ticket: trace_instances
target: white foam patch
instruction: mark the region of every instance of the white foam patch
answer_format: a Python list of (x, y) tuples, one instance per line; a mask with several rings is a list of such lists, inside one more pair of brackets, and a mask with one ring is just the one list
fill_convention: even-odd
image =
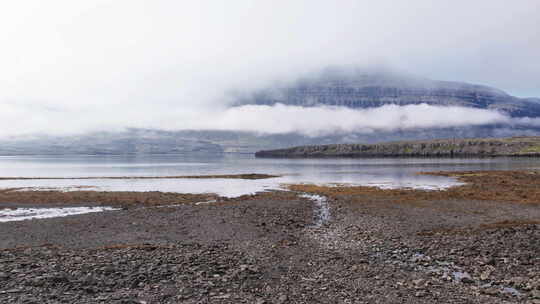
[(20, 221), (34, 219), (40, 219), (60, 217), (70, 216), (74, 215), (107, 211), (119, 210), (120, 209), (109, 207), (68, 207), (64, 208), (24, 208), (6, 209), (0, 210), (0, 222), (5, 222)]

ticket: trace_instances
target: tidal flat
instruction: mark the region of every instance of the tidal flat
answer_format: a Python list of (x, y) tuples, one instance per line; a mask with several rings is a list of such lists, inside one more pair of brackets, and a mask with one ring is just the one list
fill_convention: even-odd
[(536, 170), (514, 170), (510, 171), (461, 171), (421, 173), (452, 177), (461, 181), (461, 185), (442, 190), (394, 189), (360, 186), (329, 186), (310, 184), (292, 184), (282, 191), (270, 191), (230, 198), (209, 194), (188, 194), (155, 192), (43, 191), (0, 190), (0, 207), (9, 208), (104, 206), (120, 209), (72, 216), (0, 223), (0, 303), (59, 302), (76, 303), (293, 303), (540, 303), (540, 173)]

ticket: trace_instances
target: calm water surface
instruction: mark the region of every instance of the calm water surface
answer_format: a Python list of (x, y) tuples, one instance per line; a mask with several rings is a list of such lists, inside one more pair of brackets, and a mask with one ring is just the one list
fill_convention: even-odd
[[(216, 155), (201, 154), (196, 155), (92, 156), (0, 156), (0, 177), (96, 177), (96, 179), (81, 180), (10, 180), (0, 181), (0, 188), (25, 187), (36, 189), (45, 188), (72, 190), (76, 187), (86, 186), (90, 189), (105, 191), (161, 191), (195, 193), (214, 193), (231, 197), (272, 189), (278, 189), (282, 184), (296, 183), (371, 185), (387, 188), (409, 187), (427, 189), (443, 188), (456, 185), (456, 181), (450, 178), (418, 175), (414, 174), (421, 171), (494, 170), (506, 170), (531, 168), (540, 169), (540, 159), (530, 158), (456, 159), (400, 159), (396, 158), (374, 159), (258, 159), (251, 155), (234, 154)], [(147, 176), (159, 176), (237, 174), (242, 173), (258, 173), (282, 175), (282, 177), (260, 180), (214, 179), (126, 179), (114, 180), (100, 179), (97, 177)]]

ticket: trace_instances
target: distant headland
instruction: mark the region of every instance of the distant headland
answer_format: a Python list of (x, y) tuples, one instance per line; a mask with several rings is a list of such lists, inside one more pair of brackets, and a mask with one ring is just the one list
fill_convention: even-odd
[(482, 138), (460, 139), (447, 139), (412, 141), (401, 141), (373, 144), (340, 144), (301, 146), (284, 149), (258, 151), (255, 157), (281, 157), (285, 158), (330, 157), (443, 157), (540, 157), (540, 137), (511, 137), (507, 138)]

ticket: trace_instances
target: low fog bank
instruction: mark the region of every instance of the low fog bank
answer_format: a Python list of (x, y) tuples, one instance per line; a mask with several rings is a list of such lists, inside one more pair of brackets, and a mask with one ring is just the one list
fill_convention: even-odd
[(353, 133), (372, 133), (381, 131), (385, 132), (401, 130), (439, 128), (486, 125), (491, 124), (539, 124), (539, 119), (527, 118), (519, 120), (514, 120), (497, 111), (460, 107), (431, 106), (426, 104), (401, 106), (395, 105), (385, 105), (380, 107), (364, 109), (353, 109), (345, 107), (332, 107), (328, 106), (312, 107), (289, 106), (281, 104), (271, 106), (261, 105), (248, 105), (230, 108), (219, 115), (201, 123), (198, 129), (209, 129), (243, 131), (273, 134), (286, 133), (297, 133), (313, 137), (332, 134)]
[[(306, 107), (277, 104), (272, 106), (264, 105), (246, 105), (221, 109), (193, 112), (189, 116), (187, 111), (177, 117), (173, 111), (169, 116), (150, 116), (147, 121), (131, 121), (128, 109), (125, 116), (119, 116), (114, 124), (91, 118), (83, 119), (77, 116), (69, 116), (62, 112), (49, 111), (52, 118), (40, 120), (38, 116), (33, 119), (21, 119), (16, 123), (8, 125), (0, 131), (2, 139), (22, 139), (42, 136), (37, 134), (59, 136), (81, 135), (96, 132), (123, 132), (132, 128), (172, 131), (191, 130), (208, 130), (249, 132), (261, 135), (297, 133), (304, 136), (315, 137), (353, 133), (368, 134), (372, 133), (422, 129), (426, 130), (457, 127), (498, 125), (508, 128), (535, 128), (540, 127), (540, 118), (523, 117), (519, 118), (510, 117), (505, 113), (493, 110), (454, 106), (437, 106), (424, 104), (400, 106), (396, 105), (385, 105), (380, 107), (361, 109), (328, 106)], [(160, 120), (157, 125), (153, 120)], [(0, 116), (9, 115), (4, 112)]]
[[(122, 126), (129, 121), (120, 119), (116, 126), (110, 127), (105, 131), (99, 121), (89, 125), (96, 130), (80, 133), (70, 133), (60, 132), (56, 135), (31, 133), (25, 136), (15, 136), (0, 138), (0, 155), (45, 154), (155, 154), (206, 152), (216, 153), (231, 152), (241, 152), (250, 153), (266, 149), (286, 148), (292, 146), (349, 143), (375, 143), (389, 141), (456, 138), (525, 136), (540, 136), (540, 118), (513, 118), (502, 112), (492, 110), (452, 106), (436, 106), (424, 104), (400, 106), (396, 105), (387, 105), (375, 108), (359, 109), (326, 106), (316, 107), (305, 107), (277, 104), (272, 106), (264, 105), (247, 105), (197, 114), (177, 121), (179, 125), (168, 130), (157, 126), (151, 128), (128, 124), (128, 128)], [(81, 123), (75, 118), (67, 116), (62, 118), (62, 125)]]
[(115, 155), (138, 154), (162, 154), (209, 153), (216, 155), (224, 152), (243, 153), (253, 153), (258, 151), (293, 147), (293, 146), (358, 143), (366, 144), (410, 140), (422, 140), (460, 138), (478, 138), (524, 136), (540, 136), (540, 127), (535, 128), (519, 125), (512, 125), (494, 124), (492, 125), (470, 126), (423, 129), (405, 129), (367, 133), (354, 132), (348, 133), (336, 133), (317, 136), (308, 136), (297, 133), (284, 133), (274, 134), (240, 131), (195, 130), (167, 131), (152, 129), (130, 129), (120, 132), (98, 132), (81, 135), (63, 136), (33, 136), (15, 140), (0, 140), (0, 155)]

